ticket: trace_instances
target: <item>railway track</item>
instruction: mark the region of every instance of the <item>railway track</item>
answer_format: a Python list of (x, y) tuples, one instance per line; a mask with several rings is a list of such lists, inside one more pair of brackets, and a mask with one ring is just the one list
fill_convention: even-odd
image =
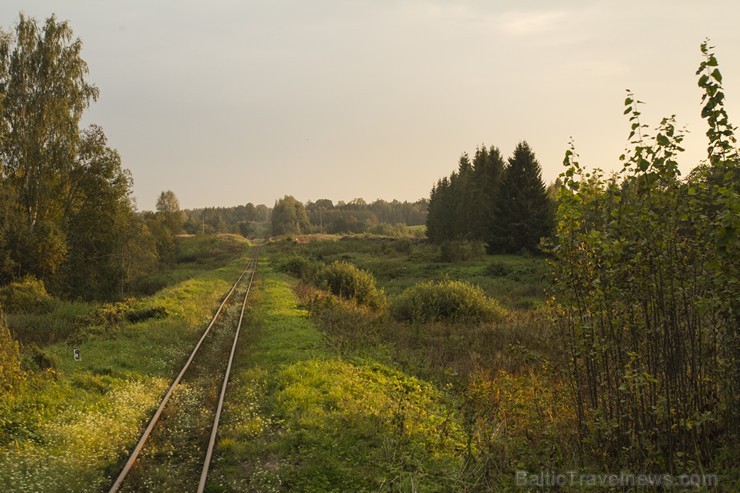
[[(113, 493), (120, 491), (160, 491), (166, 489), (159, 481), (169, 483), (174, 491), (185, 491), (183, 482), (192, 486), (197, 472), (193, 469), (200, 467), (200, 478), (197, 489), (199, 493), (204, 491), (217, 434), (221, 413), (247, 301), (255, 275), (259, 251), (255, 249), (247, 265), (224, 299), (179, 373), (163, 397), (159, 406), (109, 491)], [(214, 388), (214, 372), (223, 372), (220, 389)], [(230, 345), (229, 360), (223, 358)], [(204, 431), (210, 428), (207, 440)], [(238, 322), (234, 321), (238, 312)]]

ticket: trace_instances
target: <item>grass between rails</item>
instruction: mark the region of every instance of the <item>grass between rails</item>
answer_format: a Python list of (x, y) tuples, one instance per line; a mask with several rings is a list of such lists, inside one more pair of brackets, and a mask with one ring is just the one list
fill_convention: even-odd
[[(102, 491), (110, 485), (127, 453), (135, 444), (151, 412), (212, 315), (213, 309), (246, 264), (247, 254), (236, 254), (236, 245), (232, 244), (232, 260), (216, 268), (209, 262), (198, 269), (188, 267), (188, 279), (169, 286), (150, 297), (137, 300), (137, 309), (163, 308), (166, 316), (148, 319), (135, 323), (127, 321), (103, 322), (94, 327), (77, 327), (73, 344), (81, 350), (82, 360), (76, 363), (72, 357), (72, 342), (60, 342), (39, 350), (52, 368), (31, 370), (19, 390), (0, 396), (0, 491)], [(243, 242), (238, 251), (246, 252)]]
[(331, 348), (306, 311), (298, 307), (291, 279), (263, 265), (248, 324), (253, 333), (242, 346), (227, 402), (209, 491), (448, 491), (456, 489), (466, 444), (455, 402), (446, 391), (370, 358), (346, 357)]
[(225, 355), (229, 355), (247, 285), (241, 283), (224, 308), (190, 367), (170, 399), (160, 420), (120, 491), (139, 491), (178, 492), (192, 490), (199, 480), (221, 384), (227, 361)]

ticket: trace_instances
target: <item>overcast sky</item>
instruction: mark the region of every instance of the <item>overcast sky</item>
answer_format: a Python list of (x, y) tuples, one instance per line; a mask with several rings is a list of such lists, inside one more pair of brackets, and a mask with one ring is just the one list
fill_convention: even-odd
[(699, 45), (706, 36), (712, 39), (723, 73), (731, 122), (740, 123), (740, 2), (734, 0), (608, 1), (284, 0), (245, 1), (145, 0), (3, 0), (0, 4), (0, 23), (6, 31), (16, 26), (19, 10), (41, 21), (53, 13), (67, 21), (84, 45), (83, 54), (101, 96), (86, 114), (85, 123), (99, 123), (133, 175), (138, 208), (151, 210), (160, 191), (172, 189), (186, 208), (266, 203), (290, 193), (302, 201), (324, 198), (347, 201), (357, 197), (410, 200), (426, 197), (435, 181), (453, 170), (462, 151), (472, 154), (479, 144), (495, 145), (508, 157), (519, 141), (526, 140), (534, 150), (549, 183), (561, 172), (563, 156), (572, 135), (584, 165), (616, 170), (629, 131), (622, 107), (627, 87), (646, 103), (642, 115), (651, 126), (673, 113), (690, 132), (682, 168), (688, 171), (705, 153), (704, 123), (700, 118), (700, 93), (694, 73), (700, 61)]

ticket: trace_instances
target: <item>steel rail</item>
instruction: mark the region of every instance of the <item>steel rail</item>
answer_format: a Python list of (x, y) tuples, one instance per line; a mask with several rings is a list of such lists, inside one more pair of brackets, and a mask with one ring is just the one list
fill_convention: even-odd
[(258, 252), (255, 252), (254, 263), (251, 275), (244, 298), (238, 323), (222, 385), (213, 425), (204, 463), (197, 491), (197, 493), (203, 493), (205, 488), (212, 455), (216, 440), (219, 423), (228, 382), (240, 332), (248, 296), (249, 296), (256, 271), (257, 265), (257, 256)]
[(174, 390), (180, 382), (183, 376), (189, 367), (202, 344), (217, 320), (226, 303), (231, 297), (240, 282), (253, 264), (253, 262), (256, 268), (256, 260), (257, 250), (256, 250), (246, 267), (223, 300), (183, 367), (163, 397), (161, 402), (140, 439), (113, 485), (112, 485), (108, 493), (117, 493), (149, 438), (163, 411)]

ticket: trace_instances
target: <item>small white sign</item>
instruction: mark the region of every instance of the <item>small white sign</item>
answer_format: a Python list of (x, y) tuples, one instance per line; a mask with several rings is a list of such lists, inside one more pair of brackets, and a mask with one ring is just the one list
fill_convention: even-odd
[(74, 348), (73, 353), (74, 359), (75, 361), (79, 361), (81, 360), (81, 356), (80, 349), (76, 348)]

